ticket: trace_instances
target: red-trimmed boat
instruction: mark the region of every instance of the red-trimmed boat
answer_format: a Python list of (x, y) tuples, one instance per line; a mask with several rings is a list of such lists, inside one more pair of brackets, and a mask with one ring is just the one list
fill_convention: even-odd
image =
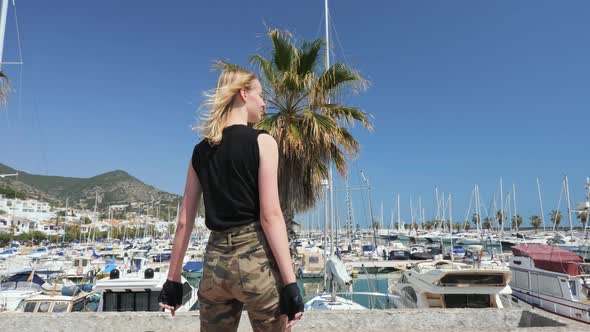
[(533, 306), (561, 316), (585, 323), (590, 324), (590, 263), (585, 263), (581, 257), (572, 252), (553, 246), (537, 244), (523, 245), (511, 247), (513, 255), (509, 266), (512, 272), (512, 279), (511, 284), (513, 300), (517, 303), (521, 301)]

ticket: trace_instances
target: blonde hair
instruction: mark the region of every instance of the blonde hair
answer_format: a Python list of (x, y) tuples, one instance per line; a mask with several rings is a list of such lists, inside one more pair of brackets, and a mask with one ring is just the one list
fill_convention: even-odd
[(198, 125), (194, 129), (200, 130), (200, 136), (208, 141), (211, 145), (216, 145), (220, 143), (222, 138), (222, 132), (227, 122), (228, 115), (233, 105), (234, 97), (243, 89), (250, 90), (253, 82), (257, 79), (256, 74), (241, 68), (234, 68), (224, 69), (221, 73), (218, 79), (216, 88), (206, 94), (206, 100), (205, 104), (207, 111), (202, 118), (202, 125)]

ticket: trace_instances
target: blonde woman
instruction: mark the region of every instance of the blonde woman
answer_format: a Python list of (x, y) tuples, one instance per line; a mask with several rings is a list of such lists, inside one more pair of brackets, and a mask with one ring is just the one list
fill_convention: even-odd
[(286, 228), (279, 202), (277, 175), (278, 169), (278, 150), (276, 141), (265, 132), (253, 129), (247, 125), (261, 120), (265, 108), (261, 85), (255, 74), (241, 69), (226, 69), (220, 75), (216, 88), (210, 97), (208, 114), (200, 128), (203, 139), (194, 149), (188, 171), (179, 222), (175, 234), (169, 273), (159, 298), (160, 306), (172, 313), (182, 304), (181, 266), (189, 241), (201, 193), (204, 199), (206, 218), (205, 222), (211, 233), (204, 258), (204, 268), (198, 291), (200, 310), (201, 331), (236, 331), (245, 304), (254, 331), (282, 331), (288, 329), (302, 317), (303, 305), (296, 280), (289, 251)]

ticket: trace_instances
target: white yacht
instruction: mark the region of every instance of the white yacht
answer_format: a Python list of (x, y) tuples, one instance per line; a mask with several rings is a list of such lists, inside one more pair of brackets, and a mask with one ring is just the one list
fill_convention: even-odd
[[(46, 282), (42, 287), (42, 293), (30, 296), (22, 300), (16, 309), (17, 312), (40, 313), (45, 313), (50, 312), (54, 313), (65, 312), (93, 312), (97, 311), (99, 299), (101, 298), (93, 292), (88, 292), (83, 290), (79, 286), (72, 284), (58, 286), (57, 284), (49, 285)], [(85, 288), (91, 288), (91, 284), (85, 285), (90, 287)]]
[(504, 308), (503, 298), (511, 294), (511, 289), (509, 285), (511, 274), (509, 270), (504, 268), (476, 268), (468, 264), (439, 260), (440, 261), (417, 263), (413, 269), (402, 272), (402, 276), (392, 288), (391, 293), (400, 297), (398, 307), (403, 308)]
[[(98, 312), (117, 311), (162, 311), (158, 304), (158, 297), (163, 285), (167, 278), (167, 273), (158, 271), (147, 267), (144, 271), (121, 274), (118, 269), (110, 270), (110, 276), (97, 281), (93, 291), (100, 295), (100, 301), (98, 305)], [(197, 289), (192, 287), (186, 279), (182, 276), (183, 294), (183, 305), (176, 311), (181, 312), (189, 311), (197, 302)]]
[(323, 292), (315, 295), (305, 303), (305, 311), (314, 310), (365, 310), (367, 308), (353, 301), (336, 295), (336, 288), (351, 288), (353, 280), (352, 279), (347, 271), (346, 266), (335, 256), (331, 256), (326, 260), (325, 267), (326, 279), (330, 281), (332, 292)]
[(5, 281), (0, 284), (0, 311), (14, 311), (22, 300), (32, 295), (41, 294), (41, 285), (45, 283), (44, 280), (33, 272), (28, 273), (18, 273), (11, 276)]
[(510, 262), (510, 268), (513, 274), (513, 279), (511, 284), (513, 291), (513, 299), (517, 302), (522, 302), (558, 315), (582, 322), (590, 324), (590, 263), (583, 263), (583, 259), (574, 253), (561, 248), (547, 245), (520, 245), (512, 247), (513, 256)]
[(319, 278), (323, 277), (325, 264), (323, 254), (309, 251), (305, 251), (303, 254), (300, 266), (297, 269), (297, 274), (299, 278)]

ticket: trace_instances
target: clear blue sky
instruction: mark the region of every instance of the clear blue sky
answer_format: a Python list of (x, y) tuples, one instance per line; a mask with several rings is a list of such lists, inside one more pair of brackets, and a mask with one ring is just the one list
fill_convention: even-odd
[[(453, 194), (454, 220), (463, 220), (473, 186), (479, 183), (483, 203), (487, 205), (498, 190), (498, 179), (503, 176), (506, 192), (516, 183), (518, 210), (526, 217), (539, 212), (535, 178), (541, 177), (545, 211), (557, 208), (562, 174), (569, 175), (573, 202), (584, 200), (584, 180), (589, 173), (590, 99), (590, 1), (444, 1), (332, 1), (331, 10), (336, 33), (333, 37), (335, 59), (356, 67), (372, 84), (367, 92), (346, 101), (375, 115), (375, 129), (371, 134), (355, 128), (362, 147), (360, 157), (351, 164), (350, 185), (359, 185), (361, 168), (371, 180), (375, 214), (384, 200), (387, 221), (395, 193), (402, 194), (402, 218), (409, 219), (409, 198), (422, 196), (428, 218), (433, 217), (434, 187)], [(70, 1), (16, 1), (25, 65), (4, 67), (15, 89), (0, 116), (1, 163), (36, 174), (88, 177), (119, 168), (160, 189), (182, 194), (189, 156), (198, 137), (191, 129), (203, 91), (212, 87), (217, 74), (209, 70), (214, 59), (223, 58), (245, 65), (248, 57), (269, 46), (264, 36), (267, 26), (288, 29), (300, 38), (311, 39), (323, 36), (323, 0), (245, 2), (241, 1)], [(14, 16), (10, 6), (4, 62), (19, 60)], [(355, 216), (360, 224), (366, 213), (366, 194), (354, 193)]]

